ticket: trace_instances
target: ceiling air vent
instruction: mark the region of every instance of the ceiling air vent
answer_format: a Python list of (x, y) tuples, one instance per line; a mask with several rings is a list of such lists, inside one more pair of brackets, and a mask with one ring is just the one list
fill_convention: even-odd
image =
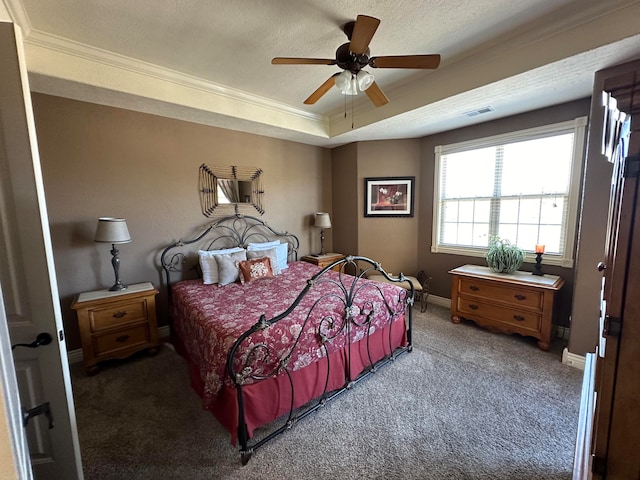
[(476, 110), (470, 111), (465, 112), (464, 115), (468, 117), (474, 117), (479, 115), (488, 113), (493, 111), (493, 107), (485, 106), (487, 107), (483, 107)]

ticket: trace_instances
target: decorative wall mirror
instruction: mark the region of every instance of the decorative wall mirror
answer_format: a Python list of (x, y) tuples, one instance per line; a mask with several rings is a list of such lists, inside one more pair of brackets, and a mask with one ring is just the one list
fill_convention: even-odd
[(262, 172), (260, 168), (245, 166), (216, 166), (212, 167), (202, 164), (199, 170), (199, 189), (202, 212), (205, 217), (211, 217), (215, 215), (252, 214), (257, 210), (261, 216), (264, 212), (262, 205), (262, 197), (264, 193), (261, 176)]

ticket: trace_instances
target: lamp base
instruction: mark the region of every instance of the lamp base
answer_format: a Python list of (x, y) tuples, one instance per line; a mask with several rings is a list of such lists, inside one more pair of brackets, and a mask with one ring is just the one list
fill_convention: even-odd
[(128, 287), (120, 282), (116, 282), (110, 289), (109, 287), (109, 291), (119, 291), (126, 290)]
[(120, 279), (119, 272), (120, 261), (119, 256), (119, 252), (115, 244), (112, 244), (112, 248), (111, 252), (112, 256), (112, 264), (115, 276), (115, 282), (113, 286), (108, 291), (121, 291), (127, 289), (127, 286), (123, 284)]

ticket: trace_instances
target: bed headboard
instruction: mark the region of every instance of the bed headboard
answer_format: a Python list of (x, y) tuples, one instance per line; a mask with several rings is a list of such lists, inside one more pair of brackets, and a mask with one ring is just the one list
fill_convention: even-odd
[(172, 282), (188, 278), (194, 278), (199, 274), (198, 250), (215, 250), (236, 247), (246, 248), (249, 243), (257, 243), (277, 240), (288, 245), (288, 261), (294, 261), (298, 260), (299, 238), (287, 232), (279, 232), (269, 226), (266, 222), (255, 217), (239, 214), (235, 214), (217, 220), (202, 227), (201, 233), (197, 234), (189, 239), (182, 238), (164, 249), (161, 255), (161, 264), (164, 271), (167, 287), (170, 288)]

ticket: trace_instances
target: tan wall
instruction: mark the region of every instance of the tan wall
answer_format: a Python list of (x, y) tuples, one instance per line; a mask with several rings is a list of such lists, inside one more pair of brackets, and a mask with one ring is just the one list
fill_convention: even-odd
[(346, 254), (358, 254), (358, 227), (356, 214), (358, 206), (358, 164), (357, 159), (358, 143), (353, 143), (332, 150), (332, 183), (333, 187), (332, 198), (333, 207), (332, 218), (333, 229), (332, 227), (333, 243), (335, 251)]
[[(274, 227), (297, 234), (300, 238), (302, 255), (319, 250), (319, 237), (311, 225), (315, 211), (331, 211), (331, 174), (330, 151), (326, 149), (145, 114), (34, 93), (33, 101), (59, 288), (69, 349), (80, 348), (75, 312), (69, 308), (76, 293), (110, 287), (114, 281), (109, 245), (94, 243), (93, 238), (98, 216), (121, 216), (126, 218), (133, 242), (120, 246), (122, 282), (131, 284), (146, 281), (160, 285), (159, 255), (163, 247), (209, 221), (201, 213), (198, 192), (198, 169), (200, 165), (247, 165), (263, 168), (264, 204), (265, 214), (261, 218)], [(166, 296), (164, 289), (158, 299), (159, 324), (167, 323)], [(332, 248), (330, 235), (325, 246)]]
[[(590, 99), (578, 101), (486, 123), (471, 127), (447, 132), (422, 139), (422, 171), (420, 184), (422, 209), (420, 232), (419, 264), (429, 271), (433, 278), (431, 285), (431, 294), (451, 299), (451, 280), (448, 271), (463, 264), (486, 264), (482, 258), (460, 256), (448, 254), (434, 254), (430, 252), (433, 214), (433, 182), (435, 157), (434, 150), (435, 146), (460, 142), (570, 120), (580, 116), (587, 116), (589, 112)], [(573, 269), (550, 266), (544, 266), (543, 271), (560, 276), (565, 280), (565, 284), (559, 294), (556, 316), (554, 322), (565, 326), (569, 326), (574, 274)], [(533, 270), (533, 264), (524, 264), (522, 270)]]
[(416, 184), (414, 218), (364, 217), (365, 177), (385, 177), (412, 176), (418, 179), (420, 172), (420, 141), (416, 139), (408, 140), (397, 140), (362, 142), (337, 148), (332, 151), (332, 170), (334, 189), (333, 197), (334, 215), (340, 222), (334, 236), (336, 251), (369, 257), (381, 263), (384, 269), (395, 274), (415, 275), (418, 271), (417, 258), (417, 242), (420, 193)]
[(420, 174), (420, 142), (417, 138), (406, 140), (396, 140), (363, 142), (358, 144), (358, 206), (357, 211), (359, 239), (358, 244), (359, 254), (379, 261), (385, 270), (394, 274), (403, 273), (407, 275), (416, 275), (419, 269), (417, 250), (418, 228), (421, 211), (419, 207), (421, 193), (416, 185), (413, 217), (364, 217), (365, 199), (365, 177), (413, 177), (417, 180)]

